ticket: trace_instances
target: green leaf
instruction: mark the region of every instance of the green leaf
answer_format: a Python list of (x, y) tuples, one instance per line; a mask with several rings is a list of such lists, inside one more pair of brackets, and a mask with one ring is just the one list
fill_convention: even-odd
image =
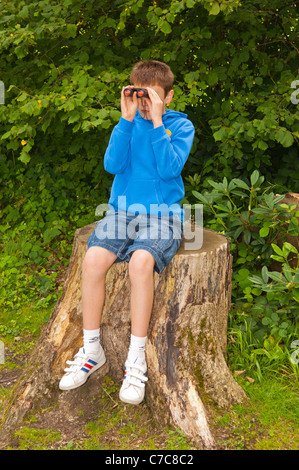
[(269, 233), (269, 227), (262, 227), (259, 231), (259, 235), (262, 237), (267, 237)]
[(285, 338), (287, 335), (287, 331), (284, 329), (279, 329), (278, 333), (280, 337)]
[(186, 6), (189, 8), (193, 8), (193, 7), (195, 4), (195, 0), (187, 0), (186, 2)]
[(248, 279), (254, 283), (259, 285), (263, 284), (262, 280), (259, 276), (253, 275), (251, 276), (249, 276)]
[(252, 293), (257, 296), (261, 296), (262, 292), (263, 292), (261, 288), (257, 288), (255, 286), (252, 290)]
[(241, 188), (249, 190), (250, 189), (248, 185), (242, 180), (237, 178), (235, 178), (232, 180), (238, 187), (242, 187)]
[(119, 120), (121, 116), (121, 112), (117, 110), (111, 110), (110, 113), (111, 118), (115, 121), (119, 121)]
[(164, 34), (168, 34), (171, 33), (172, 29), (170, 25), (167, 21), (163, 21), (163, 22), (160, 28), (161, 30)]
[(22, 93), (18, 96), (17, 101), (21, 101), (21, 102), (27, 99), (28, 95), (28, 94), (24, 92)]
[(218, 204), (220, 205), (214, 205), (215, 208), (221, 210), (219, 211), (230, 212), (230, 209), (224, 206), (224, 205)]
[(291, 252), (296, 253), (294, 254), (298, 253), (298, 251), (295, 246), (294, 247), (291, 243), (287, 242), (284, 242), (283, 247), (283, 252), (287, 255)]
[(262, 278), (265, 283), (268, 283), (269, 278), (268, 274), (268, 270), (266, 266), (263, 266), (262, 271), (261, 269)]
[(282, 257), (283, 257), (283, 253), (279, 246), (275, 245), (277, 244), (271, 243), (271, 246), (276, 253)]
[(245, 279), (243, 280), (247, 279), (250, 273), (250, 271), (249, 270), (245, 268), (241, 268), (238, 272), (237, 274), (240, 279)]
[(26, 151), (22, 150), (22, 151), (19, 158), (18, 158), (22, 163), (26, 164), (30, 162), (31, 158), (30, 156)]
[(77, 30), (77, 25), (73, 24), (67, 24), (66, 27), (67, 30), (70, 36), (70, 37), (74, 38), (76, 36)]
[(249, 244), (251, 239), (251, 232), (249, 230), (245, 230), (244, 235), (244, 239), (245, 243)]
[(268, 194), (266, 194), (264, 195), (265, 201), (268, 206), (271, 210), (274, 208), (274, 201), (273, 203), (274, 194), (272, 193)]
[(50, 243), (51, 240), (55, 238), (55, 237), (61, 233), (61, 231), (59, 229), (55, 228), (49, 228), (48, 230), (47, 228), (43, 234), (44, 242), (46, 243)]
[(275, 322), (278, 322), (279, 321), (279, 317), (277, 313), (275, 312), (274, 311), (271, 315), (271, 319)]
[(220, 129), (213, 134), (213, 136), (216, 142), (217, 141), (222, 140), (222, 139), (226, 134), (226, 129), (222, 128)]
[(15, 53), (18, 59), (21, 59), (26, 56), (26, 52), (22, 46), (19, 46), (15, 48)]
[(257, 182), (259, 177), (259, 173), (258, 170), (255, 170), (251, 175), (251, 185), (254, 187), (256, 183)]
[(207, 82), (210, 86), (214, 86), (218, 81), (218, 76), (216, 72), (212, 71), (207, 75)]
[(1, 140), (7, 139), (7, 138), (11, 136), (11, 131), (8, 131), (1, 136)]
[(241, 191), (236, 189), (232, 189), (231, 192), (231, 193), (239, 196), (243, 198), (245, 198), (249, 196), (245, 193)]
[(271, 259), (281, 262), (285, 261), (283, 260), (285, 259), (280, 256), (272, 255), (271, 254)]
[(284, 281), (285, 281), (285, 280), (284, 276), (280, 273), (276, 272), (268, 272), (270, 278), (280, 283)]
[(64, 106), (64, 110), (69, 112), (70, 111), (74, 110), (75, 108), (75, 104), (73, 100), (72, 99), (68, 99)]
[(214, 2), (212, 6), (209, 10), (209, 15), (218, 15), (220, 11), (220, 6), (218, 2)]
[(212, 186), (219, 191), (223, 191), (224, 189), (222, 183), (218, 183), (214, 181), (210, 180), (208, 180), (208, 183)]
[(192, 191), (192, 194), (198, 199), (204, 203), (208, 205), (209, 205), (209, 201), (207, 200), (205, 196), (204, 196), (200, 193), (196, 191)]
[(243, 225), (239, 227), (235, 230), (234, 234), (233, 234), (235, 239), (237, 239), (243, 231), (244, 230)]
[(292, 282), (293, 280), (293, 275), (292, 268), (291, 268), (285, 263), (284, 262), (283, 269), (283, 273), (286, 278), (289, 282)]
[(28, 6), (27, 5), (23, 6), (23, 7), (21, 11), (19, 11), (18, 15), (22, 18), (28, 18), (29, 13), (28, 8)]
[(79, 120), (80, 118), (80, 114), (78, 110), (75, 110), (71, 112), (68, 120), (68, 124), (69, 122), (70, 124), (75, 122)]
[(275, 138), (282, 146), (287, 148), (288, 147), (292, 146), (294, 142), (294, 138), (292, 134), (289, 131), (280, 129), (275, 135)]

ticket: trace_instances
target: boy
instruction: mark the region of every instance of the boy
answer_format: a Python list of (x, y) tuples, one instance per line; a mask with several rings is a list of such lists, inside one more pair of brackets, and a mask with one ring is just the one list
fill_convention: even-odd
[[(90, 374), (105, 363), (105, 355), (100, 342), (100, 323), (105, 294), (105, 274), (113, 263), (124, 261), (128, 263), (131, 291), (131, 340), (125, 367), (125, 376), (120, 391), (120, 399), (126, 403), (140, 404), (144, 397), (147, 366), (145, 356), (145, 346), (152, 307), (154, 290), (153, 272), (160, 274), (179, 248), (182, 239), (184, 210), (179, 205), (184, 196), (184, 188), (181, 173), (192, 146), (194, 135), (194, 127), (185, 114), (165, 109), (173, 97), (173, 74), (167, 65), (158, 61), (144, 61), (136, 64), (132, 71), (128, 88), (132, 90), (133, 97), (126, 96), (123, 89), (121, 95), (121, 108), (122, 116), (112, 132), (104, 158), (105, 170), (115, 175), (108, 204), (110, 208), (103, 219), (98, 222), (87, 243), (88, 248), (83, 263), (82, 282), (83, 346), (75, 356), (74, 361), (66, 361), (71, 366), (66, 369), (59, 385), (60, 389), (67, 390), (77, 387), (85, 383)], [(147, 92), (146, 97), (138, 98), (134, 88), (143, 88)]]

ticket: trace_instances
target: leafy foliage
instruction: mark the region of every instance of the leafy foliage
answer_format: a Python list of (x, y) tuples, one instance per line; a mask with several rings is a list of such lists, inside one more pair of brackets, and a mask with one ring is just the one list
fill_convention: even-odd
[(298, 236), (299, 232), (298, 212), (296, 212), (296, 205), (280, 204), (285, 195), (276, 195), (264, 184), (264, 178), (256, 169), (246, 181), (234, 177), (229, 183), (225, 176), (222, 182), (216, 182), (212, 180), (208, 180), (209, 185), (215, 189), (206, 190), (201, 193), (195, 190), (192, 191), (193, 196), (203, 204), (207, 219), (215, 230), (225, 232), (226, 236), (230, 237), (237, 264), (245, 264), (249, 268), (257, 265), (269, 265), (270, 257), (273, 253), (273, 248), (271, 244), (281, 238), (285, 240), (286, 234)]
[[(175, 75), (175, 97), (170, 106), (176, 110), (186, 112), (196, 127), (194, 146), (183, 172), (187, 196), (181, 203), (193, 203), (203, 198), (211, 227), (228, 233), (237, 254), (236, 286), (242, 289), (243, 300), (250, 301), (265, 285), (251, 286), (248, 274), (257, 275), (256, 265), (269, 267), (279, 220), (284, 213), (275, 194), (299, 190), (299, 169), (298, 146), (299, 129), (298, 106), (291, 101), (292, 85), (298, 78), (298, 15), (295, 3), (276, 0), (241, 2), (237, 0), (166, 0), (161, 2), (145, 0), (111, 1), (70, 0), (9, 1), (0, 2), (0, 80), (5, 84), (5, 104), (0, 106), (0, 173), (1, 245), (0, 306), (4, 309), (18, 309), (24, 302), (37, 302), (41, 306), (55, 303), (56, 275), (67, 265), (75, 229), (94, 221), (96, 205), (107, 201), (113, 177), (103, 170), (103, 157), (111, 131), (120, 116), (120, 90), (128, 81), (132, 66), (139, 60), (156, 59), (168, 62)], [(298, 229), (294, 215), (290, 211), (285, 219), (288, 232)], [(266, 180), (262, 194), (259, 189)]]
[[(17, 159), (26, 164), (42, 155), (52, 165), (69, 160), (80, 151), (90, 173), (99, 165), (98, 156), (103, 153), (111, 127), (119, 118), (119, 94), (122, 85), (127, 82), (132, 65), (140, 59), (158, 58), (170, 64), (176, 76), (174, 108), (182, 111), (187, 110), (197, 129), (197, 137), (191, 164), (196, 163), (199, 168), (212, 155), (217, 161), (217, 171), (227, 177), (257, 168), (266, 169), (271, 177), (282, 167), (277, 181), (286, 186), (299, 180), (297, 147), (299, 126), (296, 107), (290, 100), (292, 82), (296, 80), (298, 52), (295, 41), (298, 33), (298, 21), (295, 5), (285, 5), (281, 0), (257, 2), (242, 5), (238, 0), (219, 2), (188, 0), (168, 0), (162, 5), (142, 0), (115, 2), (66, 1), (61, 4), (44, 0), (38, 2), (30, 1), (6, 2), (1, 4), (1, 78), (6, 86), (6, 104), (0, 116), (3, 127), (1, 147), (8, 160)], [(288, 171), (292, 167), (292, 177)]]
[[(233, 289), (232, 296), (236, 307), (245, 308), (249, 314), (238, 320), (237, 316), (232, 321), (233, 326), (239, 325), (244, 331), (249, 327), (253, 334), (253, 340), (266, 342), (271, 345), (271, 341), (267, 341), (267, 337), (283, 339), (289, 344), (297, 333), (299, 293), (299, 260), (297, 247), (286, 241), (286, 235), (299, 237), (299, 211), (296, 211), (296, 205), (280, 203), (285, 196), (274, 195), (264, 184), (264, 178), (256, 169), (246, 181), (235, 178), (229, 181), (224, 177), (222, 182), (208, 181), (213, 190), (200, 193), (196, 189), (192, 191), (194, 197), (202, 203), (206, 214), (206, 223), (210, 227), (225, 234), (230, 240), (230, 245), (233, 256)], [(281, 269), (277, 271), (272, 270), (273, 259), (281, 264)]]

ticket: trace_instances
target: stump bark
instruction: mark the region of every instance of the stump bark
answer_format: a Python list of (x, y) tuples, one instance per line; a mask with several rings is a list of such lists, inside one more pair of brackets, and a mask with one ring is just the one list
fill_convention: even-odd
[[(200, 449), (215, 449), (214, 437), (210, 425), (210, 416), (217, 410), (247, 399), (243, 390), (234, 380), (226, 363), (226, 340), (227, 320), (231, 299), (232, 258), (230, 254), (228, 239), (217, 233), (204, 228), (202, 248), (190, 250), (190, 241), (184, 237), (178, 251), (170, 263), (160, 274), (154, 273), (154, 301), (146, 348), (149, 381), (146, 386), (146, 400), (154, 416), (161, 422), (179, 427)], [(75, 231), (73, 249), (62, 295), (29, 360), (28, 365), (12, 394), (3, 415), (0, 437), (3, 443), (15, 428), (21, 425), (29, 411), (44, 409), (54, 404), (62, 394), (67, 394), (74, 401), (83, 394), (88, 399), (89, 390), (108, 373), (111, 378), (121, 383), (123, 376), (123, 368), (129, 344), (130, 330), (130, 287), (127, 262), (113, 264), (106, 275), (106, 294), (101, 327), (101, 340), (107, 359), (105, 366), (91, 376), (85, 385), (72, 391), (62, 392), (57, 387), (67, 359), (72, 358), (82, 344), (81, 277), (81, 267), (86, 248), (87, 239), (94, 228), (92, 224)]]

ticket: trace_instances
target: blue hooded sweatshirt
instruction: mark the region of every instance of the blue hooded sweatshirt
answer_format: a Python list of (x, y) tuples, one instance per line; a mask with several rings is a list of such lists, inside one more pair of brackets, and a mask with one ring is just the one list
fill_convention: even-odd
[(108, 203), (110, 209), (128, 211), (132, 213), (150, 214), (157, 216), (168, 216), (172, 213), (178, 215), (184, 223), (184, 209), (179, 205), (185, 194), (181, 173), (191, 150), (194, 137), (194, 126), (187, 118), (186, 114), (168, 109), (162, 116), (163, 125), (154, 129), (152, 121), (143, 119), (138, 110), (132, 123), (122, 117), (113, 130), (110, 139), (104, 158), (104, 167), (107, 172), (115, 175)]

